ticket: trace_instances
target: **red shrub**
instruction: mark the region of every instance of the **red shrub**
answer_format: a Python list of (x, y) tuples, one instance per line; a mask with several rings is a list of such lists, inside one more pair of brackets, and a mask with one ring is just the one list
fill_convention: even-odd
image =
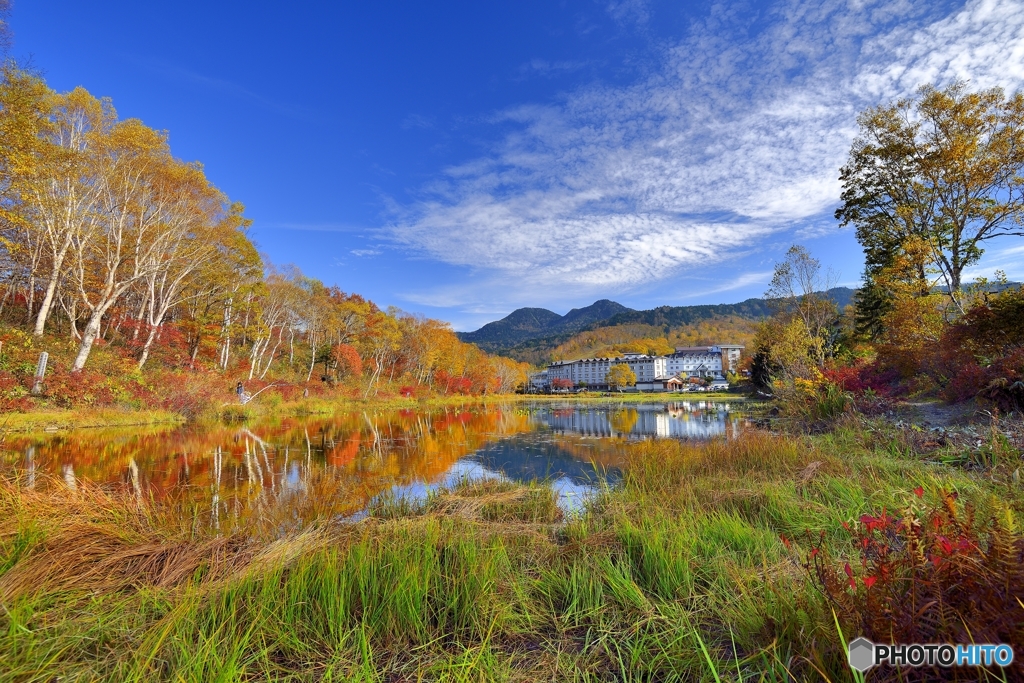
[(352, 345), (346, 344), (339, 344), (332, 347), (331, 354), (331, 358), (337, 365), (339, 374), (347, 374), (358, 377), (363, 373), (363, 362), (357, 350)]
[(1008, 355), (998, 359), (988, 368), (986, 385), (979, 390), (978, 395), (982, 399), (994, 404), (1005, 412), (1017, 411), (1024, 412), (1024, 349), (1017, 349)]
[(434, 376), (434, 386), (445, 394), (462, 394), (467, 395), (471, 393), (472, 387), (472, 382), (470, 378), (460, 376), (452, 375), (443, 370), (438, 370)]
[(472, 389), (473, 387), (471, 378), (462, 377), (453, 379), (449, 387), (450, 392), (464, 395), (468, 395), (472, 393)]
[[(883, 510), (880, 515), (863, 515), (855, 529), (843, 524), (851, 534), (852, 548), (860, 555), (859, 567), (833, 561), (822, 546), (813, 548), (805, 564), (806, 570), (836, 610), (848, 638), (862, 635), (876, 642), (915, 643), (1010, 643), (1019, 653), (1024, 647), (1024, 606), (1017, 597), (1024, 594), (1024, 537), (993, 519), (983, 525), (977, 522), (969, 505), (963, 513), (958, 508), (955, 493), (945, 494), (941, 505), (927, 510), (911, 506), (902, 517), (892, 517)], [(913, 493), (923, 497), (923, 488), (917, 487)]]
[[(177, 367), (182, 368), (191, 364), (188, 344), (188, 340), (178, 325), (171, 323), (165, 323), (161, 327), (150, 351), (150, 362), (168, 367)], [(140, 347), (149, 333), (148, 326), (144, 326), (140, 333)], [(137, 350), (141, 353), (141, 347)]]
[(949, 401), (961, 401), (976, 397), (994, 404), (1004, 411), (1024, 411), (1024, 290), (1011, 289), (976, 305), (954, 324), (948, 327), (925, 365), (926, 370), (943, 387), (942, 394)]
[(87, 368), (74, 374), (66, 370), (57, 370), (47, 375), (44, 384), (44, 396), (55, 405), (64, 408), (84, 406), (95, 407), (109, 407), (115, 405), (118, 397), (115, 392), (114, 381), (101, 373)]
[(5, 371), (0, 371), (0, 411), (15, 412), (22, 412), (31, 410), (34, 404), (33, 400), (28, 394), (28, 387), (12, 374)]
[(861, 392), (867, 387), (861, 380), (861, 366), (848, 366), (827, 368), (822, 372), (825, 379), (839, 386), (842, 390), (857, 393)]
[(267, 391), (277, 391), (281, 396), (284, 401), (293, 401), (298, 399), (302, 394), (304, 390), (304, 387), (298, 384), (281, 384), (276, 389)]
[(951, 402), (959, 402), (968, 400), (975, 397), (988, 382), (986, 370), (978, 365), (976, 361), (972, 360), (963, 364), (946, 386), (942, 390), (941, 394), (944, 399)]
[(901, 381), (899, 372), (893, 368), (883, 369), (876, 363), (859, 363), (854, 365), (828, 368), (823, 371), (823, 375), (827, 380), (856, 395), (862, 394), (869, 390), (882, 397), (893, 397), (903, 394), (906, 390)]

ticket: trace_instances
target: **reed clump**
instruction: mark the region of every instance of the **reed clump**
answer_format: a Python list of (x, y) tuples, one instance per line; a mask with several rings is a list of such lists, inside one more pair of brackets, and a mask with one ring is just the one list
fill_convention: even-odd
[(273, 539), (259, 526), (217, 537), (166, 518), (158, 507), (127, 495), (80, 485), (74, 492), (57, 485), (28, 490), (12, 479), (0, 482), (0, 652), (5, 665), (0, 680), (307, 680), (426, 681), (641, 680), (847, 680), (845, 651), (830, 601), (807, 574), (804, 560), (816, 547), (834, 561), (857, 558), (841, 528), (870, 511), (900, 509), (920, 499), (916, 491), (955, 491), (972, 502), (978, 518), (998, 518), (1008, 536), (1018, 535), (1024, 495), (1018, 486), (961, 468), (926, 463), (914, 454), (893, 454), (851, 425), (824, 436), (797, 437), (755, 432), (709, 443), (647, 442), (634, 446), (621, 486), (604, 491), (579, 514), (564, 519), (549, 486), (468, 480), (434, 491), (423, 500), (379, 499), (361, 522), (326, 520)]

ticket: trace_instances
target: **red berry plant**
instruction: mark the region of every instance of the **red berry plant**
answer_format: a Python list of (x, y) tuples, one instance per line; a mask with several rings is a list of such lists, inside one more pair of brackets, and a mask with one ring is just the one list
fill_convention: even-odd
[(1024, 537), (993, 518), (980, 523), (971, 505), (959, 505), (956, 492), (943, 493), (941, 505), (924, 506), (922, 486), (913, 490), (917, 499), (898, 517), (883, 511), (879, 515), (864, 514), (855, 525), (843, 523), (860, 562), (839, 562), (830, 557), (823, 544), (824, 533), (815, 541), (803, 567), (836, 611), (848, 640), (861, 635), (880, 643), (1010, 643), (1018, 653), (1024, 653)]

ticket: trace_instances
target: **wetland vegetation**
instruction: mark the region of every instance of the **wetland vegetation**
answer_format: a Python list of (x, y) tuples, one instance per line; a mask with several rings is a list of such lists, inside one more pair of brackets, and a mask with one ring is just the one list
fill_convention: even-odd
[[(901, 598), (924, 586), (945, 587), (942, 567), (966, 561), (992, 564), (991, 582), (1008, 588), (977, 587), (1002, 623), (969, 623), (1020, 647), (1024, 608), (1019, 605), (1021, 536), (1020, 423), (1003, 421), (968, 437), (945, 436), (864, 416), (844, 417), (829, 433), (806, 436), (732, 427), (702, 439), (619, 438), (558, 429), (571, 416), (541, 407), (539, 413), (508, 407), (421, 414), (342, 418), (324, 432), (317, 470), (305, 480), (312, 494), (288, 508), (272, 504), (291, 471), (272, 485), (266, 475), (222, 494), (246, 499), (252, 514), (224, 515), (219, 527), (151, 491), (172, 487), (145, 477), (161, 468), (135, 463), (147, 495), (140, 496), (125, 454), (132, 449), (151, 450), (162, 434), (141, 435), (134, 445), (109, 436), (106, 458), (122, 463), (117, 485), (76, 478), (70, 487), (59, 471), (40, 465), (31, 488), (23, 467), (10, 466), (0, 489), (0, 652), (5, 652), (5, 680), (670, 680), (848, 680), (843, 639), (878, 620), (882, 607), (899, 616)], [(393, 495), (395, 478), (404, 452), (444, 473), (465, 457), (525, 434), (537, 434), (576, 460), (619, 471), (607, 484), (596, 479), (584, 506), (566, 507), (550, 478), (499, 476), (421, 477), (438, 483), (415, 496)], [(937, 536), (924, 537), (909, 567), (894, 562), (902, 576), (867, 587), (880, 568), (860, 548), (866, 519), (932, 519), (942, 515), (972, 550), (943, 550)], [(297, 459), (304, 458), (305, 427), (284, 422), (251, 429), (263, 442), (284, 444), (300, 433)], [(378, 465), (376, 495), (363, 480), (330, 475), (360, 461)], [(628, 409), (605, 412), (607, 428), (629, 434), (643, 419)], [(957, 623), (924, 618), (916, 635), (955, 639)], [(235, 437), (225, 432), (176, 450), (201, 453)], [(836, 594), (835, 573), (845, 579), (850, 566), (854, 588)], [(249, 468), (243, 443), (232, 458), (240, 474)], [(195, 460), (195, 487), (208, 491), (210, 480)], [(890, 600), (881, 607), (863, 597), (883, 587)], [(429, 417), (432, 427), (413, 443), (401, 435), (415, 435)], [(892, 521), (893, 539), (911, 530)], [(913, 605), (928, 618), (935, 605)], [(253, 437), (249, 455), (261, 454)]]

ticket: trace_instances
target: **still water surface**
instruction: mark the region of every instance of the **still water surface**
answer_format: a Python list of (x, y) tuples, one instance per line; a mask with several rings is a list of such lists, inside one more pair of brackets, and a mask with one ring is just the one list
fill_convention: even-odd
[(572, 512), (601, 485), (615, 483), (621, 476), (626, 445), (632, 440), (648, 438), (706, 438), (735, 435), (750, 425), (736, 402), (682, 401), (656, 404), (589, 405), (566, 403), (384, 411), (354, 411), (335, 415), (267, 420), (241, 425), (189, 425), (184, 427), (80, 430), (64, 434), (9, 437), (3, 446), (2, 461), (20, 474), (27, 487), (57, 485), (75, 488), (84, 480), (119, 487), (141, 499), (161, 501), (194, 523), (225, 532), (256, 515), (283, 531), (298, 528), (320, 518), (359, 516), (375, 499), (385, 494), (421, 498), (434, 488), (454, 483), (463, 478), (499, 478), (524, 482), (545, 480), (558, 492), (560, 506)]

